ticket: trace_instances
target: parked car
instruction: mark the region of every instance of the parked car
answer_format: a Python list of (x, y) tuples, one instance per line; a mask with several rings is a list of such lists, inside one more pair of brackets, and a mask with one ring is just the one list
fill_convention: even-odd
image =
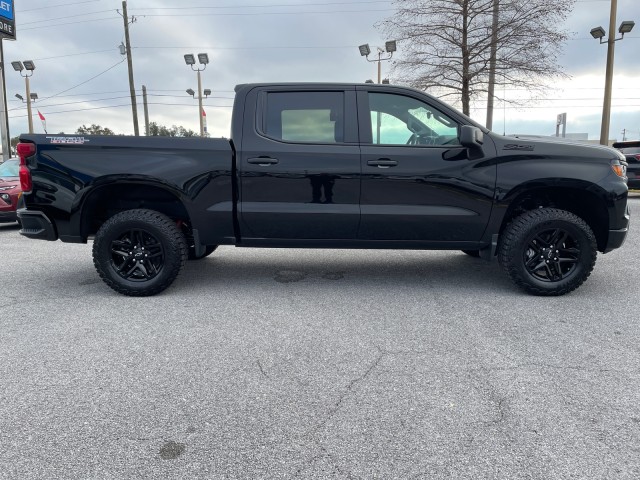
[(629, 189), (640, 189), (640, 140), (633, 141), (616, 142), (612, 146), (625, 155), (628, 165), (627, 169), (628, 185)]
[(0, 223), (10, 222), (14, 222), (18, 220), (16, 212), (18, 202), (22, 194), (19, 177), (19, 163), (18, 159), (10, 159), (0, 164)]

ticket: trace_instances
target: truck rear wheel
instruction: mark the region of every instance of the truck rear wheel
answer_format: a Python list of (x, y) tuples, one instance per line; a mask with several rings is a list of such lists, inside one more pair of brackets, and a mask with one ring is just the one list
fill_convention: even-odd
[(527, 212), (514, 219), (504, 230), (498, 248), (498, 260), (502, 267), (517, 286), (534, 295), (555, 296), (563, 295), (576, 289), (587, 279), (594, 267), (597, 255), (597, 246), (595, 237), (591, 229), (584, 220), (570, 212), (553, 208), (543, 208)]
[(116, 292), (131, 296), (148, 296), (157, 294), (169, 287), (178, 275), (187, 258), (187, 244), (184, 236), (175, 223), (168, 217), (156, 211), (144, 209), (136, 209), (118, 213), (106, 221), (96, 233), (93, 248), (93, 258), (95, 267), (103, 281)]

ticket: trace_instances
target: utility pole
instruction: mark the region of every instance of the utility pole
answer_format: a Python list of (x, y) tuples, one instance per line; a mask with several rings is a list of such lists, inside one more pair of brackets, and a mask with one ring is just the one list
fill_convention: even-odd
[(143, 98), (144, 113), (145, 123), (145, 135), (149, 137), (149, 124), (148, 107), (147, 94), (147, 90), (145, 85), (142, 86)]
[[(127, 57), (129, 79), (132, 110), (134, 130), (134, 135), (139, 137), (139, 131), (137, 109), (137, 102), (134, 84), (132, 58), (129, 31), (129, 22), (127, 12), (127, 5), (126, 0), (122, 2), (123, 11), (122, 16), (124, 21), (125, 35), (125, 45)], [(135, 18), (131, 21), (135, 21)]]
[(5, 67), (3, 47), (3, 39), (0, 37), (0, 88), (3, 92), (0, 92), (0, 104), (1, 108), (0, 123), (2, 150), (2, 155), (3, 161), (9, 159), (11, 155), (11, 150), (8, 118), (5, 79)]
[(489, 77), (488, 90), (487, 109), (486, 128), (492, 130), (494, 104), (495, 81), (497, 54), (498, 23), (499, 21), (499, 0), (493, 0), (493, 10), (492, 33), (490, 55)]

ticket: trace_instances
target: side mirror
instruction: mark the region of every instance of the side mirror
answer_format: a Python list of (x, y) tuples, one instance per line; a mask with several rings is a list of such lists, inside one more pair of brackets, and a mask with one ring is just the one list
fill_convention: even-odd
[(478, 148), (482, 147), (484, 134), (479, 128), (467, 125), (463, 125), (460, 129), (460, 144), (465, 147), (470, 148)]

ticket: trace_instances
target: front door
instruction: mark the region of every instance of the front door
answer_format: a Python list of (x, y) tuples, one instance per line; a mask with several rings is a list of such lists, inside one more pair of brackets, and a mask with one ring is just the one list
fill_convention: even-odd
[(496, 178), (496, 165), (486, 157), (470, 159), (467, 150), (459, 144), (459, 123), (428, 102), (430, 98), (397, 93), (391, 89), (358, 87), (362, 164), (361, 207), (361, 222), (357, 238), (364, 240), (412, 241), (443, 244), (447, 242), (476, 241), (480, 240), (488, 222), (491, 211)]

